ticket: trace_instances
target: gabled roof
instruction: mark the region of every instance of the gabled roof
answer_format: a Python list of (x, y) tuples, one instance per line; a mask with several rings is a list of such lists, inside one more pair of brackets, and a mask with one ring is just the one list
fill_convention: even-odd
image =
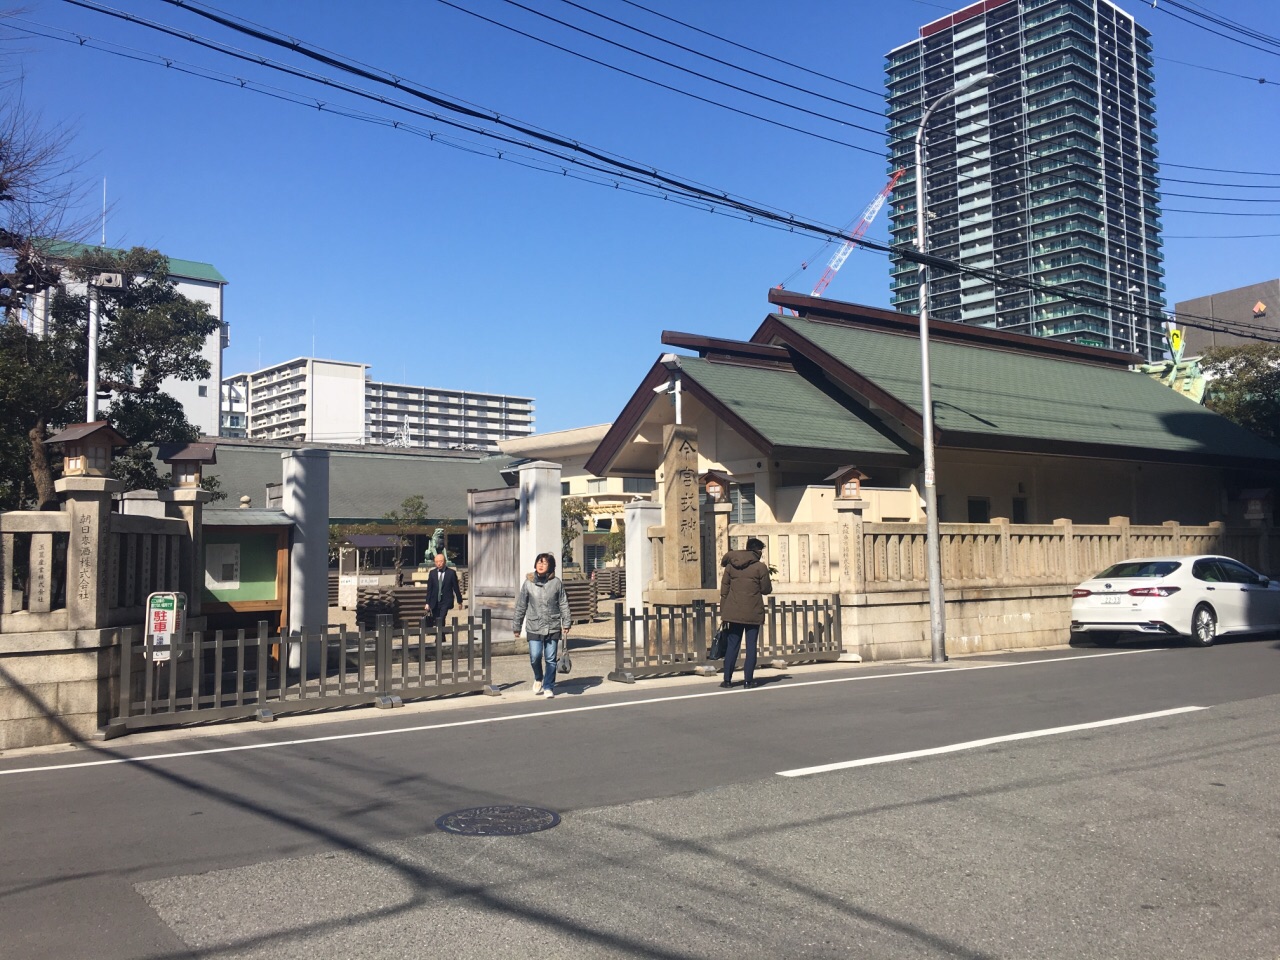
[[(1129, 354), (965, 324), (930, 321), (930, 362), (937, 447), (1136, 461), (1280, 469), (1280, 449), (1128, 366), (1135, 358)], [(845, 464), (867, 456), (917, 459), (923, 419), (919, 322), (915, 316), (771, 290), (769, 300), (797, 311), (797, 316), (769, 315), (748, 343), (664, 332), (663, 343), (697, 350), (699, 357), (679, 356), (682, 388), (766, 455)], [(637, 469), (643, 447), (654, 450), (652, 405), (671, 372), (656, 362), (585, 466), (596, 475)]]
[(166, 462), (191, 462), (211, 464), (216, 464), (217, 442), (164, 442), (157, 444), (156, 459)]
[[(851, 450), (909, 463), (919, 454), (834, 391), (799, 374), (780, 349), (766, 352), (747, 343), (735, 351), (729, 341), (714, 341), (723, 348), (710, 358), (680, 357), (681, 389), (700, 402), (766, 456), (845, 462)], [(669, 371), (657, 361), (586, 464), (587, 470), (601, 477), (618, 465), (654, 402), (668, 402), (652, 392), (668, 381)]]
[[(1151, 461), (1181, 461), (1255, 467), (1261, 460), (1280, 467), (1280, 449), (1145, 375), (1110, 365), (955, 341), (930, 338), (930, 361), (935, 417), (935, 440), (939, 447), (1051, 453)], [(903, 426), (908, 437), (917, 436), (921, 428), (922, 392), (919, 339), (899, 330), (858, 323), (773, 315), (758, 330), (758, 340), (788, 346), (858, 396), (870, 396)]]
[(112, 427), (108, 421), (103, 420), (72, 425), (48, 438), (47, 443), (61, 443), (83, 439), (91, 435), (102, 433), (102, 439), (108, 441), (113, 447), (130, 446), (130, 441), (123, 437)]

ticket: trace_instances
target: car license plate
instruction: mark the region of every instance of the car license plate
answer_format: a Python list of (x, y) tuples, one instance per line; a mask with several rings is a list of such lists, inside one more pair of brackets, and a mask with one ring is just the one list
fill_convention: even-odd
[(1101, 597), (1100, 604), (1113, 605), (1119, 605), (1121, 602), (1121, 595), (1117, 594), (1112, 595), (1105, 595)]

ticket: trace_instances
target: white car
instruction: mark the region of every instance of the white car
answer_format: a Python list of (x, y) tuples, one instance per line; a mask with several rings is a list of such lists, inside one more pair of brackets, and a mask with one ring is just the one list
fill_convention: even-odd
[(1071, 610), (1071, 631), (1103, 645), (1112, 645), (1123, 635), (1183, 636), (1200, 646), (1210, 646), (1218, 636), (1280, 630), (1280, 582), (1267, 578), (1234, 559), (1211, 555), (1134, 558), (1113, 565), (1073, 590)]

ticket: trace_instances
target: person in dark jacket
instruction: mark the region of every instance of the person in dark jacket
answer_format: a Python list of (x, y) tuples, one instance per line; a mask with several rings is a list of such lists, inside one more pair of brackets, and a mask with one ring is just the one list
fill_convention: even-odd
[(570, 608), (562, 581), (555, 576), (556, 562), (552, 553), (539, 553), (535, 559), (535, 570), (522, 582), (516, 599), (513, 617), (514, 634), (518, 637), (525, 626), (534, 681), (533, 693), (550, 699), (555, 696), (559, 646), (563, 635), (566, 641), (572, 624)]
[(456, 571), (447, 566), (447, 559), (443, 553), (437, 553), (434, 558), (434, 568), (428, 573), (426, 602), (424, 608), (433, 619), (435, 627), (442, 627), (455, 598), (461, 607), (463, 600)]
[(731, 687), (739, 649), (744, 637), (746, 641), (746, 652), (744, 664), (744, 689), (756, 686), (754, 677), (759, 629), (764, 620), (764, 596), (770, 594), (772, 590), (769, 568), (761, 559), (765, 544), (754, 536), (747, 540), (746, 549), (729, 551), (722, 560), (723, 573), (720, 588), (720, 619), (729, 625), (724, 662), (724, 678), (720, 685), (723, 689)]

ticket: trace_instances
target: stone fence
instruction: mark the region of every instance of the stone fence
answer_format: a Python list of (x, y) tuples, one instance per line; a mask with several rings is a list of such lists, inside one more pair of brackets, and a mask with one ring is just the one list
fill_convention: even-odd
[(120, 481), (101, 477), (71, 476), (56, 481), (64, 503), (61, 511), (17, 511), (0, 513), (0, 750), (88, 738), (104, 724), (115, 695), (119, 667), (118, 628), (143, 623), (146, 598), (151, 592), (182, 591), (194, 598), (188, 609), (190, 626), (199, 626), (199, 595), (194, 589), (203, 491), (172, 490), (161, 493), (176, 516), (161, 517), (113, 513), (112, 494), (119, 491)]
[(0, 634), (89, 629), (141, 623), (148, 593), (183, 590), (182, 565), (189, 548), (188, 524), (179, 519), (108, 514), (102, 565), (94, 560), (92, 525), (75, 523), (72, 513), (17, 511), (0, 514)]
[[(1280, 564), (1280, 531), (1267, 527), (1228, 528), (1220, 522), (1188, 527), (1172, 521), (1157, 525), (1134, 525), (1125, 517), (1114, 517), (1106, 525), (1083, 525), (1062, 518), (1051, 524), (1023, 525), (997, 519), (985, 524), (939, 524), (949, 652), (974, 652), (1020, 646), (1050, 646), (1068, 642), (1071, 587), (1113, 563), (1130, 556), (1217, 553), (1230, 556), (1271, 576)], [(773, 593), (781, 599), (840, 594), (845, 650), (876, 660), (929, 656), (930, 648), (925, 523), (863, 523), (857, 501), (837, 505), (838, 521), (829, 523), (765, 524), (716, 524), (715, 537), (704, 537), (704, 548), (714, 544), (715, 557), (703, 556), (703, 582), (700, 590), (671, 590), (664, 576), (663, 526), (648, 528), (655, 575), (645, 596), (651, 602), (672, 603), (715, 598), (718, 593), (718, 558), (728, 547), (741, 547), (750, 536), (766, 542), (765, 561), (773, 567)]]

